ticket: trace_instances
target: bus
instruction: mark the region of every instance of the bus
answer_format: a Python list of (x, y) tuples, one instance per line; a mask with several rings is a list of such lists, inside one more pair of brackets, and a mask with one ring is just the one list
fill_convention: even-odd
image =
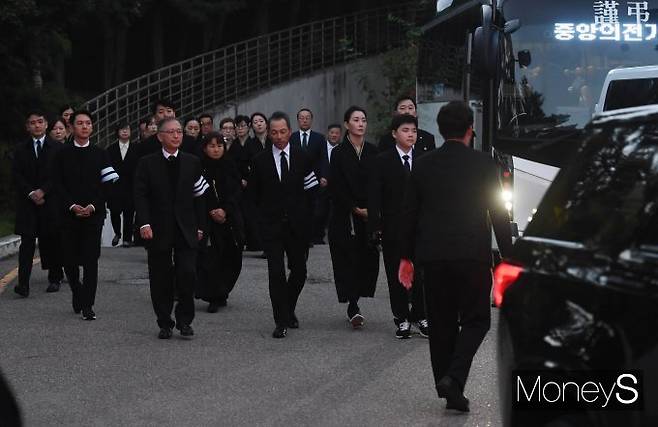
[(595, 112), (608, 72), (618, 68), (639, 67), (658, 64), (658, 0), (637, 1), (615, 0), (438, 0), (436, 17), (421, 27), (417, 77), (417, 90), (419, 126), (438, 135), (435, 120), (439, 107), (452, 100), (463, 100), (470, 103), (476, 113), (475, 130), (478, 137), (474, 148), (490, 152), (501, 166), (505, 200), (518, 230), (522, 234), (536, 207), (561, 166), (568, 164), (575, 154), (573, 147)]

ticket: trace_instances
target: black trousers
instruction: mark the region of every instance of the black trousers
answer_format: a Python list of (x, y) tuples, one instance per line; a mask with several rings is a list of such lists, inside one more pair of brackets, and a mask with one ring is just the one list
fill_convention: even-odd
[[(90, 308), (94, 305), (97, 288), (98, 276), (98, 260), (100, 252), (102, 225), (86, 224), (82, 222), (76, 222), (73, 226), (62, 231), (61, 239), (64, 255), (62, 262), (71, 287), (73, 299), (83, 309)], [(83, 271), (83, 280), (80, 282), (80, 265)]]
[(197, 262), (197, 280), (195, 296), (211, 303), (225, 301), (236, 284), (242, 269), (242, 245), (236, 243), (229, 227), (224, 227), (211, 224), (211, 230), (210, 235), (201, 241)]
[(417, 270), (414, 280), (414, 284), (411, 291), (407, 291), (399, 281), (398, 276), (399, 267), (401, 256), (398, 242), (384, 242), (383, 243), (383, 257), (389, 290), (390, 303), (392, 312), (396, 325), (405, 320), (412, 321), (418, 321), (426, 318), (425, 309), (423, 277), (420, 266), (416, 266)]
[[(124, 242), (132, 242), (133, 238), (133, 228), (135, 211), (132, 207), (126, 208), (120, 208), (111, 209), (110, 212), (111, 221), (113, 229), (115, 235), (121, 235)], [(122, 213), (123, 215), (123, 228), (122, 225)]]
[(326, 188), (321, 188), (316, 192), (314, 212), (313, 239), (314, 243), (318, 243), (324, 240), (328, 224), (330, 212), (330, 200), (329, 193)]
[[(50, 283), (61, 281), (62, 277), (58, 277), (58, 267), (61, 273), (60, 257), (56, 256), (60, 249), (58, 243), (57, 235), (52, 233), (41, 233), (38, 238), (40, 255), (42, 268), (48, 270), (48, 279)], [(33, 260), (36, 248), (37, 235), (23, 234), (21, 237), (21, 243), (19, 247), (19, 257), (18, 284), (22, 287), (29, 288), (30, 279), (33, 266)]]
[[(194, 317), (195, 312), (194, 303), (194, 292), (196, 280), (196, 266), (197, 250), (180, 245), (166, 250), (147, 249), (147, 254), (149, 274), (151, 300), (157, 319), (158, 326), (172, 328), (176, 325), (179, 329), (184, 325), (190, 325)], [(174, 310), (176, 322), (172, 321), (171, 314), (174, 304), (174, 296), (177, 292), (178, 301)]]
[(453, 378), (463, 389), (466, 383), (473, 358), (490, 327), (490, 292), (492, 284), (491, 268), (488, 264), (472, 261), (439, 261), (423, 264), (425, 280), (425, 292), (429, 325), (429, 339), (431, 360), (435, 382), (447, 375)]
[[(306, 257), (308, 246), (307, 241), (294, 235), (290, 224), (285, 224), (280, 239), (265, 239), (263, 242), (268, 264), (269, 290), (275, 324), (279, 326), (287, 327), (293, 314), (294, 314), (299, 296), (303, 288), (307, 276)], [(283, 256), (288, 257), (288, 267), (291, 272), (286, 279), (286, 264)]]

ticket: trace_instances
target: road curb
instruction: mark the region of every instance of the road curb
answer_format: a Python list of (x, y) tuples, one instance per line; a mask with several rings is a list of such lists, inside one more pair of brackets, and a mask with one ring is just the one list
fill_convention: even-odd
[(3, 259), (13, 255), (18, 252), (21, 240), (20, 236), (14, 235), (11, 235), (0, 238), (0, 259)]

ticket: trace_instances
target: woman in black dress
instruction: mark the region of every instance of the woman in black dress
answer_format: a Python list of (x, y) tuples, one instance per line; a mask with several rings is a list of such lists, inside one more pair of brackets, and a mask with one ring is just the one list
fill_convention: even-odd
[(236, 284), (242, 268), (242, 250), (244, 243), (244, 226), (239, 207), (240, 187), (240, 177), (234, 162), (226, 157), (226, 147), (222, 136), (216, 132), (210, 132), (201, 143), (203, 175), (210, 187), (205, 194), (206, 206), (209, 218), (208, 233), (202, 242), (199, 257), (198, 279), (196, 297), (209, 302), (208, 312), (217, 312), (219, 307), (225, 306), (230, 292)]
[(374, 297), (379, 267), (379, 253), (368, 237), (366, 222), (368, 218), (367, 206), (369, 169), (378, 152), (377, 147), (365, 140), (367, 122), (365, 109), (352, 105), (344, 114), (345, 137), (342, 142), (332, 150), (330, 166), (329, 191), (332, 202), (328, 233), (334, 277), (339, 303), (348, 303), (347, 316), (353, 328), (363, 327), (364, 319), (358, 303), (360, 297)]

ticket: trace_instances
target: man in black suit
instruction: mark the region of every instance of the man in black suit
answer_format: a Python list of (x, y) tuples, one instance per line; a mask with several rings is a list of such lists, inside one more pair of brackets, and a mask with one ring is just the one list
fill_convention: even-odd
[(445, 141), (441, 148), (418, 159), (412, 171), (405, 194), (402, 225), (400, 276), (405, 287), (411, 287), (411, 281), (403, 277), (413, 258), (423, 269), (429, 328), (430, 353), (438, 396), (447, 399), (447, 407), (465, 412), (469, 410), (469, 403), (463, 393), (472, 361), (490, 326), (490, 292), (492, 280), (491, 224), (502, 256), (509, 254), (512, 244), (509, 217), (503, 205), (497, 165), (489, 154), (474, 151), (469, 146), (473, 136), (473, 113), (464, 102), (452, 101), (442, 108), (437, 117), (438, 128)]
[[(118, 245), (120, 239), (123, 237), (123, 247), (132, 247), (133, 239), (134, 209), (133, 190), (134, 175), (138, 159), (137, 147), (130, 142), (131, 133), (130, 124), (124, 123), (118, 126), (116, 130), (118, 141), (107, 148), (111, 165), (119, 175), (120, 179), (113, 187), (109, 205), (112, 225), (115, 234), (112, 242), (112, 246)], [(122, 214), (123, 216), (123, 229), (122, 226)]]
[(24, 297), (29, 296), (29, 285), (36, 243), (38, 237), (42, 268), (46, 269), (51, 268), (48, 273), (49, 285), (46, 292), (55, 292), (59, 290), (61, 278), (57, 276), (59, 262), (54, 259), (59, 248), (53, 247), (57, 242), (55, 194), (51, 175), (53, 158), (60, 145), (45, 136), (48, 124), (42, 112), (34, 111), (27, 115), (26, 128), (30, 136), (29, 140), (19, 144), (15, 152), (13, 166), (13, 175), (16, 191), (16, 210), (15, 233), (21, 236), (19, 251), (18, 285), (14, 289), (16, 293)]
[(341, 135), (341, 128), (340, 124), (332, 124), (328, 126), (326, 142), (321, 146), (320, 154), (316, 160), (316, 165), (314, 169), (319, 180), (320, 185), (317, 191), (314, 216), (313, 239), (313, 244), (325, 244), (324, 239), (328, 223), (330, 211), (330, 200), (328, 188), (330, 168), (331, 153), (340, 141)]
[[(194, 317), (194, 291), (196, 279), (196, 261), (198, 241), (202, 239), (205, 226), (205, 209), (203, 195), (209, 187), (202, 175), (200, 159), (179, 149), (182, 143), (183, 131), (181, 123), (176, 118), (165, 118), (160, 122), (157, 135), (161, 145), (161, 150), (141, 158), (137, 167), (134, 186), (134, 194), (138, 225), (147, 250), (151, 298), (160, 331), (158, 337), (162, 339), (170, 339), (174, 325), (183, 337), (190, 337), (194, 334), (191, 324)], [(178, 296), (175, 312), (176, 323), (171, 318), (175, 290)]]
[(390, 302), (396, 328), (395, 336), (399, 339), (410, 338), (412, 322), (417, 328), (423, 337), (428, 337), (428, 323), (425, 313), (423, 289), (419, 274), (410, 294), (398, 280), (398, 270), (400, 263), (400, 239), (399, 231), (401, 224), (406, 219), (402, 216), (404, 191), (415, 162), (422, 154), (413, 150), (417, 137), (417, 118), (408, 114), (395, 115), (391, 124), (391, 133), (396, 142), (395, 149), (382, 152), (376, 158), (369, 181), (368, 210), (369, 214), (368, 231), (375, 241), (381, 241), (385, 268), (389, 290)]
[[(82, 320), (95, 320), (96, 316), (94, 309), (98, 278), (98, 260), (100, 256), (101, 234), (106, 214), (106, 200), (110, 184), (120, 178), (111, 165), (106, 151), (89, 143), (93, 128), (92, 115), (88, 111), (78, 110), (71, 115), (73, 143), (59, 150), (55, 158), (53, 175), (61, 214), (62, 242), (64, 257), (63, 265), (72, 291), (72, 305), (75, 313), (82, 311)], [(83, 270), (83, 281), (80, 281), (80, 265)]]
[[(268, 265), (269, 289), (276, 327), (272, 335), (276, 338), (284, 338), (287, 333), (287, 327), (298, 328), (299, 324), (295, 312), (296, 305), (307, 276), (306, 261), (311, 222), (308, 206), (309, 191), (318, 185), (311, 160), (302, 149), (289, 143), (291, 133), (289, 117), (284, 113), (275, 111), (269, 119), (269, 131), (272, 147), (254, 157), (252, 173), (249, 183), (254, 195), (259, 212), (260, 229)], [(286, 280), (284, 255), (287, 256), (290, 275)]]
[[(176, 118), (176, 112), (173, 103), (167, 100), (162, 99), (156, 101), (153, 105), (153, 116), (158, 124), (163, 120), (167, 118)], [(140, 141), (138, 153), (140, 158), (146, 155), (162, 151), (161, 150), (161, 145), (156, 133), (141, 142)], [(198, 156), (200, 155), (200, 145), (196, 139), (188, 135), (183, 134), (181, 148), (182, 151)]]
[[(321, 157), (324, 146), (326, 142), (325, 136), (317, 132), (311, 130), (313, 119), (313, 114), (311, 110), (307, 108), (303, 108), (298, 111), (296, 116), (299, 128), (299, 131), (293, 133), (290, 140), (291, 144), (299, 146), (309, 155), (313, 164), (317, 167)], [(316, 216), (317, 198), (317, 192), (309, 200), (310, 205), (309, 210), (313, 220)], [(311, 233), (309, 243), (311, 247), (315, 239)], [(316, 176), (319, 175), (319, 170), (315, 169)]]
[[(414, 147), (414, 151), (419, 154), (425, 153), (436, 148), (435, 139), (431, 133), (421, 129), (417, 129), (417, 141)], [(392, 115), (407, 114), (417, 117), (416, 102), (412, 97), (406, 96), (402, 96), (396, 100), (394, 113)], [(397, 144), (390, 133), (387, 133), (381, 137), (379, 143), (379, 150), (382, 151), (391, 149)]]

